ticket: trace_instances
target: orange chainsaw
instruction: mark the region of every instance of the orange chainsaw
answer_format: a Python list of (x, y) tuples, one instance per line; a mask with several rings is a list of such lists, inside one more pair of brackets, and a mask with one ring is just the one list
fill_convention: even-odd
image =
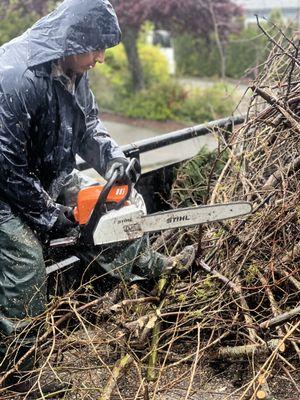
[(137, 159), (132, 159), (126, 170), (127, 183), (122, 185), (115, 184), (119, 175), (115, 172), (109, 181), (103, 186), (94, 186), (82, 189), (78, 195), (77, 206), (74, 211), (75, 218), (80, 226), (81, 233), (79, 238), (67, 238), (52, 240), (50, 245), (54, 247), (77, 243), (85, 243), (91, 245), (105, 245), (138, 239), (148, 233), (162, 231), (170, 229), (187, 227), (244, 216), (252, 212), (252, 205), (247, 202), (238, 202), (173, 209), (148, 215), (142, 196), (133, 189), (132, 176)]

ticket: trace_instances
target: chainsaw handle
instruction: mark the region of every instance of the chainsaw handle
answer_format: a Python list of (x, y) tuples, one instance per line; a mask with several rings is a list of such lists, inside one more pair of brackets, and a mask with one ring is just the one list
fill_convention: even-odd
[(118, 177), (118, 173), (116, 170), (112, 175), (110, 179), (107, 181), (102, 190), (98, 199), (95, 207), (94, 208), (94, 212), (98, 206), (99, 205), (103, 205), (103, 207), (105, 203), (108, 195), (111, 189), (115, 183)]
[[(106, 202), (107, 198), (107, 197), (111, 189), (116, 183), (118, 179), (118, 173), (119, 172), (115, 171), (112, 176), (107, 182), (103, 188), (101, 192), (96, 205), (93, 212), (97, 213), (99, 211), (98, 208), (98, 204), (101, 210), (99, 215), (103, 215), (102, 206), (103, 208)], [(126, 171), (126, 179), (124, 183), (128, 186), (128, 190), (126, 195), (120, 202), (116, 204), (114, 208), (117, 210), (121, 208), (125, 203), (128, 199), (130, 197), (133, 185), (127, 174), (127, 168)]]
[[(123, 206), (130, 196), (134, 185), (139, 179), (141, 174), (140, 169), (136, 167), (140, 165), (136, 158), (132, 158), (125, 171), (125, 180), (124, 184), (128, 185), (128, 191), (126, 195), (120, 202), (116, 204), (114, 208), (118, 210)], [(105, 204), (108, 195), (112, 187), (115, 185), (118, 178), (118, 174), (115, 170), (110, 180), (106, 184), (103, 189), (98, 199), (98, 203)]]
[[(96, 227), (102, 215), (106, 213), (105, 203), (108, 195), (111, 189), (116, 183), (118, 179), (118, 173), (119, 172), (115, 171), (110, 178), (106, 183), (102, 190), (92, 213), (88, 222), (83, 229), (82, 234), (82, 239), (88, 242)], [(128, 191), (126, 195), (120, 202), (116, 204), (114, 208), (118, 210), (123, 206), (130, 196), (134, 185), (140, 177), (140, 172), (134, 167), (138, 162), (134, 157), (128, 165), (125, 172), (125, 181), (124, 183), (128, 185)]]
[[(123, 206), (130, 196), (132, 191), (133, 186), (138, 180), (141, 174), (134, 166), (139, 165), (137, 159), (133, 158), (128, 165), (125, 171), (125, 180), (124, 184), (128, 185), (128, 191), (126, 195), (120, 202), (116, 204), (115, 209), (118, 210)], [(93, 214), (103, 215), (103, 212), (102, 208), (106, 202), (109, 193), (111, 189), (116, 183), (118, 179), (118, 172), (115, 170), (111, 177), (106, 183), (101, 192), (96, 205), (94, 209)]]
[[(118, 203), (116, 204), (115, 209), (121, 208), (130, 196), (132, 189), (133, 185), (137, 182), (140, 176), (140, 172), (136, 170), (135, 165), (139, 165), (137, 159), (133, 158), (128, 165), (125, 171), (125, 180), (124, 184), (126, 184), (129, 189), (126, 196)], [(110, 178), (106, 183), (102, 190), (97, 202), (97, 206), (99, 203), (104, 205), (106, 203), (107, 197), (111, 189), (116, 183), (118, 179), (118, 173), (119, 172), (115, 171)]]

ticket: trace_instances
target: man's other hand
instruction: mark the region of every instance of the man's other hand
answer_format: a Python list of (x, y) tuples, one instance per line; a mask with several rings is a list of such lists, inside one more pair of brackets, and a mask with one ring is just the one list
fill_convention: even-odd
[(75, 221), (73, 212), (73, 208), (61, 205), (59, 205), (60, 211), (59, 215), (55, 223), (49, 232), (51, 239), (76, 236), (76, 238), (79, 234), (79, 229), (78, 225)]
[(107, 181), (110, 180), (114, 173), (117, 172), (117, 178), (116, 178), (119, 183), (123, 183), (126, 179), (126, 175), (125, 173), (127, 168), (129, 164), (129, 160), (126, 158), (118, 157), (120, 158), (115, 158), (111, 160), (107, 163), (107, 167), (106, 169), (105, 176), (104, 176)]
[(57, 204), (67, 219), (69, 219), (71, 222), (76, 223), (74, 213), (74, 208), (69, 206), (65, 206), (60, 204)]

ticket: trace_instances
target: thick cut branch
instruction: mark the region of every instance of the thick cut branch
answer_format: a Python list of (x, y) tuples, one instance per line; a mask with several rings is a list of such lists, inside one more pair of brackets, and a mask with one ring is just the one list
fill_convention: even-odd
[(271, 327), (279, 325), (294, 318), (300, 314), (300, 306), (299, 306), (295, 308), (294, 309), (279, 315), (266, 321), (265, 321), (258, 326), (262, 329), (267, 329)]
[(254, 355), (266, 355), (275, 349), (278, 345), (280, 343), (279, 350), (281, 352), (285, 352), (285, 344), (281, 343), (279, 339), (275, 339), (269, 341), (264, 344), (252, 344), (240, 346), (230, 347), (221, 348), (217, 353), (217, 358), (228, 359), (236, 359), (241, 358), (250, 357)]

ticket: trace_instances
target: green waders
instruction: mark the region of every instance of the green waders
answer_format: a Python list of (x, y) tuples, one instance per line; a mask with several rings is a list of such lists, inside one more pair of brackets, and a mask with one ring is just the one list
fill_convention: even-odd
[[(33, 331), (26, 332), (25, 328), (28, 324), (28, 319), (42, 314), (45, 310), (47, 299), (46, 271), (41, 244), (31, 229), (17, 216), (0, 225), (0, 372), (5, 370), (22, 356), (35, 340), (35, 335)], [(150, 248), (148, 236), (133, 242), (99, 248), (79, 248), (74, 250), (83, 262), (80, 270), (70, 271), (70, 282), (79, 284), (96, 276), (99, 286), (102, 282), (101, 277), (106, 277), (119, 279), (129, 282), (157, 277), (162, 272), (166, 258)], [(95, 183), (74, 173), (58, 200), (62, 204), (75, 206), (77, 193), (81, 188)], [(13, 341), (19, 345), (19, 349), (13, 356), (5, 357), (7, 348)], [(34, 366), (33, 360), (23, 364), (24, 371), (28, 370)]]
[[(0, 371), (4, 371), (21, 357), (33, 343), (35, 339), (35, 334), (29, 331), (29, 333), (23, 330), (28, 324), (29, 319), (37, 316), (44, 312), (46, 301), (46, 276), (41, 244), (40, 243), (31, 229), (17, 217), (14, 217), (0, 225)], [(14, 341), (19, 347), (18, 351), (8, 359), (5, 357), (7, 348)], [(29, 370), (33, 365), (33, 361), (28, 360), (20, 369)]]
[(97, 248), (89, 250), (85, 248), (80, 251), (76, 254), (82, 261), (86, 268), (81, 279), (86, 282), (93, 276), (97, 276), (100, 278), (99, 282), (101, 285), (101, 279), (109, 277), (116, 278), (116, 280), (123, 280), (129, 283), (158, 277), (164, 268), (166, 257), (152, 250), (149, 243), (149, 238), (146, 236), (141, 239), (135, 240), (134, 242), (117, 245), (106, 246), (102, 248)]

